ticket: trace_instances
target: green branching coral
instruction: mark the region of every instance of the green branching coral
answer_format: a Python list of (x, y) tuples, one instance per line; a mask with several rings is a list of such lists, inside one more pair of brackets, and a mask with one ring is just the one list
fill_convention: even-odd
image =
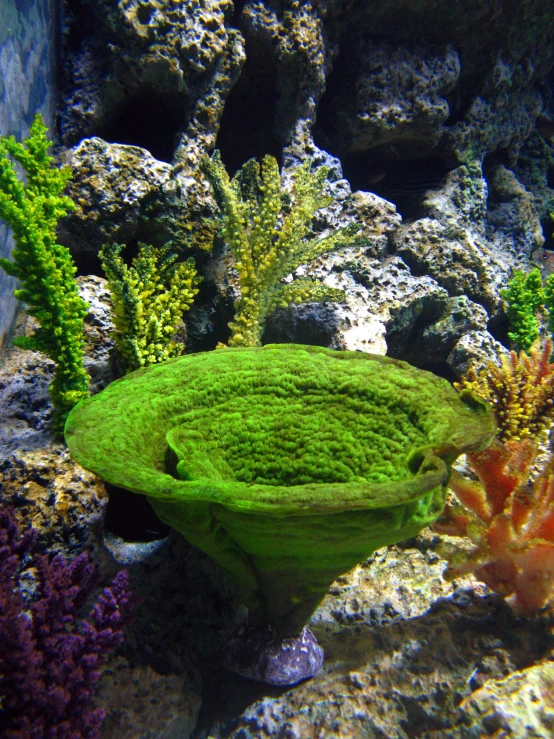
[[(76, 270), (68, 249), (56, 243), (56, 228), (58, 220), (74, 209), (73, 201), (61, 194), (72, 172), (67, 168), (59, 169), (52, 167), (53, 159), (47, 152), (52, 143), (46, 137), (47, 130), (40, 115), (36, 115), (30, 130), (30, 136), (22, 145), (12, 137), (0, 139), (0, 217), (7, 222), (13, 233), (15, 244), (12, 254), (13, 261), (4, 258), (0, 259), (0, 267), (20, 281), (22, 287), (14, 292), (15, 296), (26, 304), (28, 313), (37, 319), (40, 326), (32, 336), (14, 339), (14, 343), (20, 347), (43, 352), (55, 362), (54, 380), (49, 387), (54, 406), (56, 423), (62, 424), (69, 410), (80, 400), (88, 395), (88, 377), (84, 368), (84, 353), (83, 320), (89, 306), (79, 297), (74, 277)], [(22, 181), (17, 174), (14, 162), (18, 162), (26, 173), (26, 182)]]
[(356, 235), (362, 226), (354, 225), (343, 228), (320, 238), (309, 238), (311, 221), (317, 210), (330, 204), (333, 198), (322, 193), (329, 168), (321, 167), (312, 173), (310, 160), (299, 167), (295, 174), (290, 209), (285, 212), (277, 161), (272, 156), (264, 156), (261, 165), (254, 159), (248, 161), (231, 181), (216, 149), (210, 159), (203, 159), (201, 167), (212, 186), (216, 201), (222, 212), (223, 234), (233, 254), (238, 275), (241, 295), (235, 306), (236, 312), (231, 325), (230, 346), (259, 346), (266, 319), (278, 307), (285, 307), (291, 303), (328, 300), (342, 303), (344, 292), (309, 279), (294, 280), (291, 284), (282, 280), (301, 266), (324, 254), (335, 251), (339, 248), (367, 242)]
[(270, 345), (262, 347), (230, 348), (184, 356), (138, 371), (111, 384), (101, 393), (77, 406), (66, 424), (66, 442), (77, 461), (112, 484), (146, 495), (158, 515), (216, 561), (249, 609), (250, 624), (269, 623), (282, 634), (294, 635), (302, 628), (334, 579), (368, 556), (375, 549), (413, 535), (437, 518), (443, 506), (452, 462), (461, 453), (486, 447), (496, 431), (493, 416), (486, 403), (465, 390), (458, 394), (447, 381), (394, 359), (360, 352), (341, 352), (299, 345)]
[(543, 304), (544, 300), (540, 270), (536, 268), (527, 274), (516, 269), (508, 284), (508, 288), (501, 293), (508, 303), (507, 311), (511, 329), (507, 337), (518, 346), (527, 353), (539, 335), (539, 326), (536, 314)]
[(120, 364), (126, 373), (180, 355), (184, 349), (184, 345), (173, 340), (183, 313), (189, 309), (198, 291), (197, 286), (201, 280), (197, 275), (193, 258), (177, 263), (177, 254), (172, 254), (170, 245), (160, 248), (139, 244), (139, 254), (132, 262), (132, 266), (128, 267), (120, 256), (125, 245), (112, 244), (103, 246), (99, 253), (103, 268), (108, 280), (113, 304), (113, 318), (115, 326), (114, 339)]

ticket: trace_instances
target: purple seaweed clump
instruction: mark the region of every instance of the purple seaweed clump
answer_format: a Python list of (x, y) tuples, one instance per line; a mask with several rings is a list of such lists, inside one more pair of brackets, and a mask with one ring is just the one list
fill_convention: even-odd
[(22, 592), (20, 578), (23, 559), (29, 557), (35, 538), (34, 530), (20, 534), (12, 509), (0, 511), (0, 736), (10, 739), (95, 739), (100, 736), (99, 728), (104, 718), (104, 711), (93, 704), (94, 687), (101, 676), (101, 669), (108, 654), (123, 641), (123, 629), (131, 621), (130, 612), (136, 603), (129, 589), (127, 573), (122, 570), (98, 598), (88, 617), (79, 624), (77, 615), (88, 599), (97, 581), (94, 565), (85, 552), (68, 563), (59, 554), (52, 558), (37, 554), (32, 557), (35, 585), (34, 594), (28, 602)]

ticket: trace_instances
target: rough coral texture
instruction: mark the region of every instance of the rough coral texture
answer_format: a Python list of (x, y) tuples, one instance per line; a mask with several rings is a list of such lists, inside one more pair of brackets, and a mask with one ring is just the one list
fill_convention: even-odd
[(133, 373), (79, 407), (66, 426), (66, 440), (76, 460), (108, 481), (146, 495), (159, 516), (216, 560), (250, 609), (253, 622), (269, 623), (284, 635), (295, 635), (318, 603), (331, 581), (371, 550), (414, 533), (436, 518), (441, 509), (449, 466), (461, 452), (486, 447), (495, 432), (489, 408), (469, 393), (457, 395), (447, 382), (397, 361), (363, 353), (337, 353), (317, 347), (270, 345), (262, 348), (228, 349), (183, 357)]

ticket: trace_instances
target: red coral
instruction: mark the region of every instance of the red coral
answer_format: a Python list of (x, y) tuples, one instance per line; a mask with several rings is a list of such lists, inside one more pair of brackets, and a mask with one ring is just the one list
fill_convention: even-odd
[(528, 480), (537, 455), (537, 447), (529, 438), (519, 440), (511, 439), (504, 443), (497, 439), (484, 452), (468, 454), (467, 459), (479, 480), (469, 480), (457, 472), (453, 473), (450, 485), (464, 508), (454, 503), (449, 505), (435, 526), (439, 532), (471, 537), (475, 546), (467, 559), (451, 562), (446, 574), (450, 578), (471, 572), (493, 590), (505, 596), (516, 612), (523, 615), (535, 612), (547, 604), (554, 595), (554, 456), (549, 459), (542, 472), (531, 485)]

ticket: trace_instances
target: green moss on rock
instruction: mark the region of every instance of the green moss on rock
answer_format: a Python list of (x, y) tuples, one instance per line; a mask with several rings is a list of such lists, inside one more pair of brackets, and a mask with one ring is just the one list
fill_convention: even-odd
[(446, 381), (396, 360), (380, 356), (296, 345), (270, 345), (189, 355), (138, 371), (110, 385), (102, 393), (81, 403), (71, 414), (66, 427), (66, 439), (73, 456), (84, 466), (113, 484), (147, 495), (159, 517), (216, 560), (250, 610), (251, 622), (269, 622), (283, 634), (294, 634), (304, 625), (334, 579), (381, 546), (405, 539), (436, 519), (443, 507), (450, 464), (462, 452), (486, 447), (494, 434), (494, 421), (488, 406), (467, 391), (458, 395)]

